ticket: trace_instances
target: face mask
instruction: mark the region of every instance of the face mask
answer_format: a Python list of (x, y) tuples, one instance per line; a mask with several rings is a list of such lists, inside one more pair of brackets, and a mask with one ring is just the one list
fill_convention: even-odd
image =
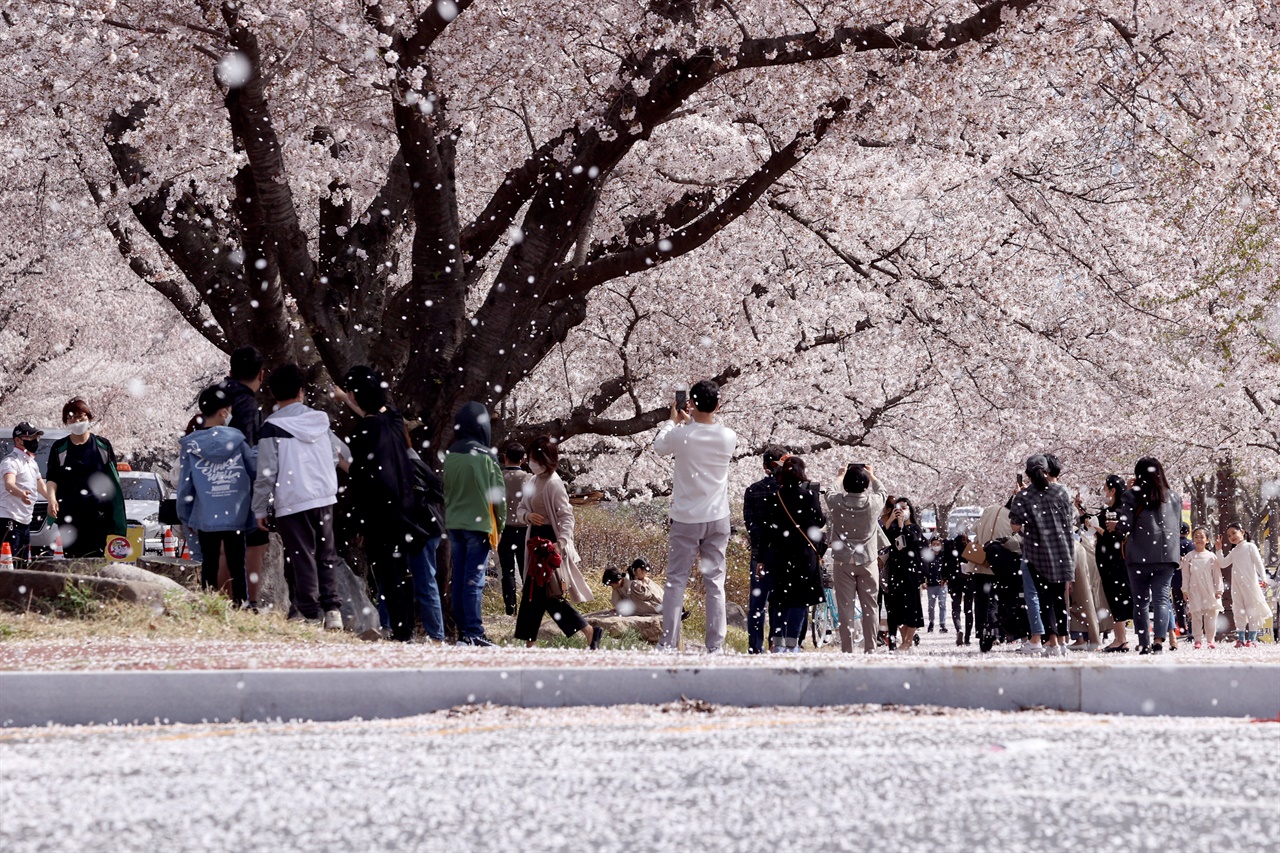
[(535, 461), (530, 460), (529, 464), (530, 468), (535, 475), (543, 475), (547, 470), (545, 466)]
[(232, 415), (228, 414), (224, 421), (224, 426), (231, 426), (232, 422)]
[(30, 439), (24, 439), (19, 442), (19, 446), (32, 454), (36, 454), (39, 444), (39, 440), (34, 438)]
[(78, 436), (87, 434), (89, 432), (91, 424), (89, 421), (80, 421), (68, 425), (68, 428), (71, 433)]

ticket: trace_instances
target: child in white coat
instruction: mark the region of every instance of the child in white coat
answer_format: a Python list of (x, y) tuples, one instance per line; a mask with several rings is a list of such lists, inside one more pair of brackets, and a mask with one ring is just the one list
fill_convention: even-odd
[(1237, 630), (1236, 648), (1255, 647), (1258, 632), (1270, 615), (1270, 609), (1265, 599), (1264, 591), (1267, 585), (1263, 561), (1256, 545), (1248, 541), (1241, 525), (1233, 523), (1228, 526), (1227, 537), (1234, 547), (1230, 555), (1222, 560), (1221, 565), (1231, 570), (1232, 612)]
[(1218, 613), (1222, 611), (1222, 601), (1224, 585), (1219, 558), (1216, 554), (1208, 550), (1209, 536), (1207, 528), (1197, 527), (1192, 536), (1194, 550), (1183, 556), (1180, 565), (1183, 580), (1182, 587), (1190, 618), (1195, 649), (1200, 649), (1206, 641), (1209, 648), (1215, 648), (1214, 640)]

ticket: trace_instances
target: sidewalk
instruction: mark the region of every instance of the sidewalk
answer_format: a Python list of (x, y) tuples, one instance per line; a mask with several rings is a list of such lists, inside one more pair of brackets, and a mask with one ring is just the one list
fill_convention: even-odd
[(213, 722), (285, 719), (324, 721), (401, 718), (462, 705), (490, 703), (520, 707), (602, 706), (667, 703), (685, 698), (732, 706), (832, 706), (856, 704), (930, 705), (995, 710), (1038, 708), (1106, 714), (1280, 718), (1280, 664), (1202, 666), (951, 666), (911, 665), (856, 667), (718, 665), (720, 660), (688, 658), (677, 664), (655, 661), (652, 666), (381, 669), (255, 669), (232, 671), (0, 672), (0, 725)]

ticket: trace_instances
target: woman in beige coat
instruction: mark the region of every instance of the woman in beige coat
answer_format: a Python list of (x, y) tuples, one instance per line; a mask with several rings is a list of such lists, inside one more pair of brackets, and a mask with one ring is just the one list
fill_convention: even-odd
[(529, 575), (533, 560), (526, 560), (523, 587), (514, 636), (525, 641), (529, 647), (535, 644), (543, 616), (549, 612), (566, 637), (582, 630), (590, 649), (597, 649), (603, 632), (587, 623), (570, 602), (590, 601), (594, 597), (579, 569), (579, 557), (574, 544), (574, 516), (564, 483), (556, 472), (559, 457), (557, 444), (547, 435), (535, 438), (529, 450), (529, 465), (535, 476), (526, 486), (516, 516), (518, 522), (528, 526), (528, 541), (539, 538), (556, 542), (561, 558), (561, 567), (556, 571), (565, 593), (560, 597), (549, 596), (544, 587), (532, 582)]

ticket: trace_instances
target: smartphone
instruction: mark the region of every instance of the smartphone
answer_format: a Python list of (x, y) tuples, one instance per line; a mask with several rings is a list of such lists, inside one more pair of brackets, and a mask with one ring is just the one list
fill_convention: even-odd
[(688, 402), (687, 390), (681, 389), (676, 391), (675, 398), (675, 404), (677, 411), (686, 411)]
[(1020, 472), (1017, 476), (1017, 483), (1019, 488), (1024, 487), (1024, 476)]

